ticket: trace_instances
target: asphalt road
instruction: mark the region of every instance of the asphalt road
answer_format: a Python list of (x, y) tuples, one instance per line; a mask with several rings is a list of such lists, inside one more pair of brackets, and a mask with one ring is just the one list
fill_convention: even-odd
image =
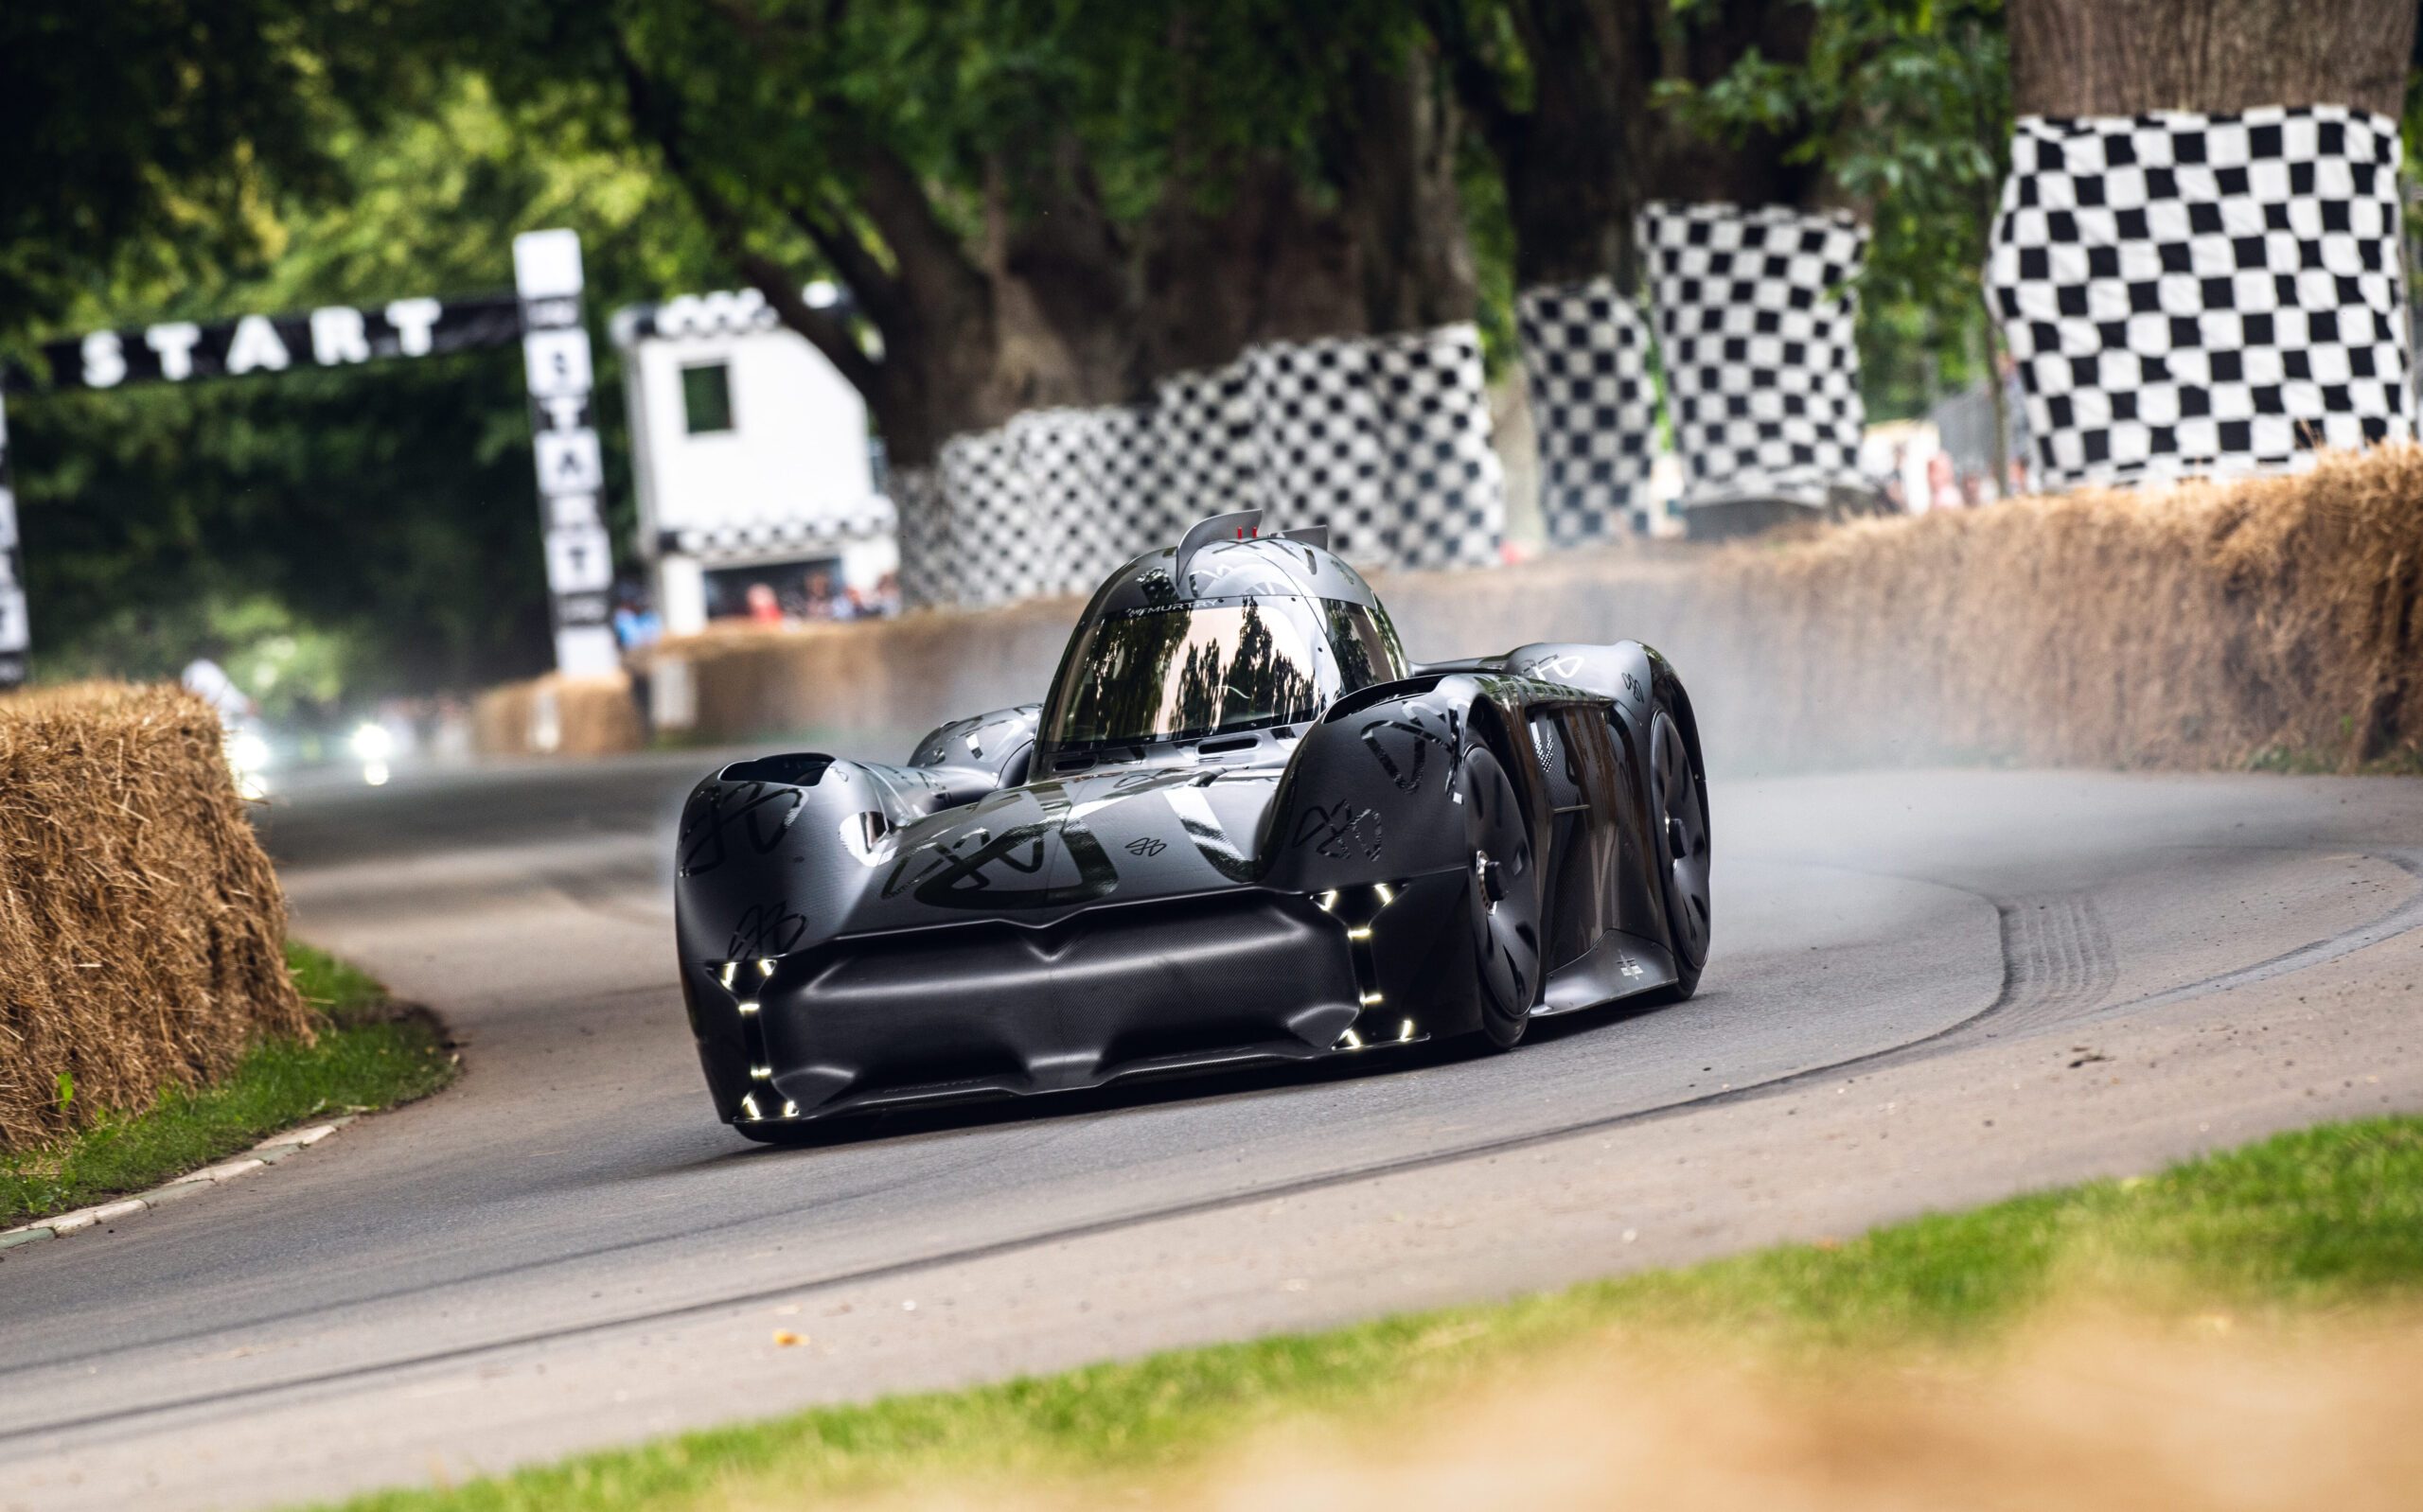
[(417, 778), (291, 798), (269, 822), (302, 935), (352, 956), (446, 1015), (464, 1042), (464, 1081), (253, 1180), (119, 1225), (0, 1258), (0, 1507), (253, 1506), (443, 1478), (739, 1416), (1530, 1288), (1870, 1223), (2096, 1173), (2131, 1170), (2285, 1126), (2423, 1104), (2423, 782), (1967, 771), (1820, 777), (1719, 784), (1717, 953), (1692, 1003), (1550, 1021), (1506, 1057), (1428, 1047), (1336, 1070), (1233, 1077), (839, 1130), (815, 1149), (757, 1149), (712, 1122), (672, 984), (666, 861), (673, 807), (702, 757)]

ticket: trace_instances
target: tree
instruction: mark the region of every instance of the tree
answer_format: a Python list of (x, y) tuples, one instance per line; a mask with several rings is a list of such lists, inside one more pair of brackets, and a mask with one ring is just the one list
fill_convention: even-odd
[[(1369, 330), (1469, 316), (1474, 293), (1455, 191), (1452, 122), (1408, 45), (1412, 30), (1394, 0), (1304, 8), (1275, 1), (930, 0), (873, 9), (834, 0), (621, 0), (605, 6), (563, 1), (524, 10), (533, 30), (482, 33), (478, 59), (535, 98), (590, 87), (682, 185), (729, 264), (864, 393), (896, 461), (917, 466), (950, 434), (991, 428), (1023, 409), (1124, 401), (1162, 372), (1228, 360), (1249, 340)], [(856, 296), (850, 313), (806, 306), (797, 290), (817, 271), (835, 273)]]
[(2224, 114), (2268, 105), (2341, 104), (2398, 118), (2403, 112), (2418, 12), (2413, 0), (2009, 0), (2012, 95), (2017, 113), (2050, 116), (2125, 115), (2166, 109)]
[[(1823, 185), (1824, 164), (1793, 153), (1801, 127), (1789, 111), (1760, 112), (1756, 96), (1806, 61), (1817, 13), (1800, 0), (1424, 0), (1423, 16), (1443, 53), (1459, 99), (1499, 167), (1514, 240), (1515, 282), (1520, 289), (1612, 275), (1627, 290), (1636, 283), (1631, 237), (1640, 206), (1660, 199), (1803, 204)], [(1711, 91), (1730, 91), (1716, 106), (1696, 112), (1683, 108)]]
[(366, 102), (387, 79), (374, 40), (376, 4), (337, 11), (300, 0), (168, 0), (137, 6), (80, 4), (70, 0), (10, 0), (0, 11), (0, 141), (8, 142), (8, 168), (0, 174), (0, 338), (15, 337), (90, 290), (95, 268), (157, 273), (258, 253), (270, 201), (284, 187), (328, 182), (328, 163), (316, 135), (313, 99), (331, 96)]
[[(351, 696), (472, 686), (543, 670), (552, 660), (521, 353), (511, 349), (185, 387), (167, 384), (99, 393), (12, 395), (9, 410), (38, 667), (44, 677), (94, 673), (171, 677), (204, 637), (327, 646)], [(189, 258), (189, 273), (89, 272), (55, 331), (510, 287), (513, 233), (560, 223), (581, 229), (592, 297), (599, 308), (703, 286), (715, 260), (678, 193), (630, 163), (621, 146), (585, 140), (578, 118), (504, 110), (477, 78), (458, 77), (372, 120), (322, 95), (306, 100), (326, 167), (301, 185), (265, 185), (245, 250)], [(616, 536), (628, 539), (630, 519), (614, 351), (601, 343), (598, 405)]]

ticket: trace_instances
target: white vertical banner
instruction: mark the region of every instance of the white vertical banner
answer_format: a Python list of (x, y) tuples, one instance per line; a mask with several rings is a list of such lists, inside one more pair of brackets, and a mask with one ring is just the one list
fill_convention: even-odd
[(590, 409), (593, 383), (592, 350), (582, 320), (583, 275), (580, 246), (575, 232), (558, 229), (522, 234), (514, 239), (514, 256), (534, 437), (534, 463), (541, 501), (542, 526), (558, 672), (577, 676), (611, 673), (620, 663), (610, 624), (611, 549), (598, 508), (603, 483), (601, 449)]
[(5, 406), (5, 391), (0, 391), (0, 688), (15, 688), (27, 681), (29, 625), (22, 572), (23, 563), (9, 460), (9, 441)]

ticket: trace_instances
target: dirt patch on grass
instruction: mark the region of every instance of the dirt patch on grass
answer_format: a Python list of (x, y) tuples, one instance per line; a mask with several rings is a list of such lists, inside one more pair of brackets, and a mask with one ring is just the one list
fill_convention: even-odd
[(0, 1149), (25, 1148), (90, 1123), (100, 1112), (145, 1108), (167, 1086), (194, 1087), (227, 1071), (260, 1035), (310, 1038), (311, 1019), (281, 955), (286, 912), (277, 881), (255, 836), (228, 771), (216, 715), (199, 700), (172, 688), (91, 684), (0, 699)]

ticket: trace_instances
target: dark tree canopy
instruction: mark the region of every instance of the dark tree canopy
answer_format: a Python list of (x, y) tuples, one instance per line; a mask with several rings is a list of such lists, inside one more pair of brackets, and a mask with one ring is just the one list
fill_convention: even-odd
[[(1652, 199), (1855, 207), (1876, 233), (1861, 290), (1863, 374), (1873, 413), (1907, 413), (1986, 369), (1990, 347), (1977, 280), (2014, 109), (2056, 114), (2331, 100), (2397, 113), (2416, 40), (2414, 0), (150, 0), (127, 5), (14, 0), (0, 9), (0, 349), (81, 329), (506, 286), (513, 232), (566, 224), (583, 235), (593, 308), (748, 282), (862, 390), (896, 460), (913, 466), (946, 438), (1034, 407), (1125, 400), (1166, 374), (1226, 362), (1247, 343), (1479, 320), (1503, 364), (1515, 289), (1607, 275), (1631, 288), (1633, 217)], [(360, 688), (481, 681), (542, 661), (544, 611), (522, 399), (502, 355), (432, 366), (87, 399), (11, 396), (38, 666), (160, 669), (219, 607), (256, 604), (347, 644)], [(615, 356), (599, 343), (601, 420), (618, 458)], [(820, 276), (849, 286), (853, 313), (806, 306), (799, 290)]]

